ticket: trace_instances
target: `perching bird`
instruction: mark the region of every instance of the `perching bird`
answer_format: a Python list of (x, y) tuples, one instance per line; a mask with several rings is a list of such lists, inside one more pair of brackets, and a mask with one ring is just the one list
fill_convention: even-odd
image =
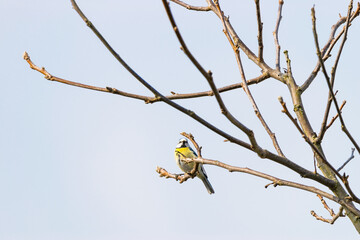
[[(197, 158), (197, 155), (190, 146), (187, 140), (185, 139), (180, 139), (180, 140), (176, 147), (175, 152), (175, 159), (177, 164), (180, 168), (180, 169), (186, 173), (190, 173), (194, 167), (195, 163), (193, 162), (187, 163), (189, 162), (182, 161), (182, 159), (191, 158)], [(210, 195), (213, 194), (214, 190), (211, 185), (209, 181), (203, 166), (204, 165), (199, 163), (198, 166), (197, 174), (196, 176), (201, 179)]]

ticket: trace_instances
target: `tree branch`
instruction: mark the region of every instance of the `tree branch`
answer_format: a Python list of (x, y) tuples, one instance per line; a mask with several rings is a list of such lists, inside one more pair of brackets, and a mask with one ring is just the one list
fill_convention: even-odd
[(340, 206), (339, 211), (336, 215), (333, 210), (328, 206), (326, 202), (321, 195), (317, 194), (317, 195), (322, 203), (324, 207), (329, 213), (331, 215), (332, 219), (326, 219), (322, 217), (317, 215), (314, 211), (311, 211), (311, 215), (315, 217), (318, 220), (332, 224), (340, 217), (345, 217), (345, 215), (343, 213), (343, 206)]
[[(170, 8), (168, 3), (164, 0), (163, 3), (169, 19), (177, 37), (181, 45), (181, 48), (187, 56), (196, 67), (202, 74), (207, 81), (210, 86), (212, 91), (214, 94), (220, 108), (222, 114), (233, 124), (245, 133), (248, 137), (251, 143), (252, 149), (260, 155), (263, 155), (262, 149), (258, 147), (254, 134), (252, 130), (248, 128), (232, 115), (225, 105), (215, 85), (212, 75), (212, 71), (206, 71), (201, 65), (195, 58), (187, 47), (185, 42), (181, 35), (179, 29), (176, 24)], [(247, 88), (246, 81), (241, 85)], [(229, 39), (232, 44), (231, 38)]]
[[(275, 135), (271, 130), (262, 116), (262, 115), (247, 85), (247, 83), (238, 48), (234, 43), (231, 38), (229, 31), (228, 31), (224, 15), (221, 9), (218, 1), (215, 1), (215, 5), (219, 14), (224, 28), (223, 31), (228, 39), (230, 44), (232, 47), (235, 54), (236, 59), (240, 73), (243, 84), (243, 89), (247, 95), (253, 107), (255, 114), (258, 118), (270, 137), (273, 143), (273, 145), (280, 156), (284, 156), (284, 155), (278, 143)], [(253, 145), (254, 147), (256, 152), (258, 152), (256, 149), (258, 149), (257, 145)], [(259, 50), (260, 52), (260, 47)]]
[[(330, 128), (337, 118), (338, 118), (339, 114), (337, 113), (331, 120), (327, 126), (326, 125), (326, 130)], [(343, 101), (342, 105), (340, 107), (340, 111), (342, 111), (342, 108), (345, 106), (346, 102), (347, 101)]]
[[(318, 38), (316, 30), (316, 23), (315, 10), (313, 6), (312, 11), (313, 33), (318, 57), (328, 86), (331, 97), (334, 102), (336, 110), (339, 116), (339, 119), (341, 123), (341, 128), (345, 134), (346, 134), (357, 150), (359, 154), (360, 152), (360, 148), (359, 146), (346, 127), (343, 119), (341, 113), (337, 100), (333, 91), (333, 86), (329, 77), (327, 73), (323, 59), (322, 59), (318, 41)], [(349, 7), (349, 9), (346, 22), (344, 35), (343, 39), (338, 55), (337, 59), (339, 58), (342, 51), (343, 46), (347, 38), (347, 34), (348, 30), (349, 22), (350, 17), (352, 8), (352, 2), (351, 0)], [(336, 69), (337, 63), (336, 61), (333, 70)], [(331, 76), (335, 77), (335, 74)]]
[[(328, 42), (326, 43), (321, 51), (323, 61), (325, 61), (332, 55), (330, 55), (333, 48), (345, 31), (345, 28), (342, 29), (336, 37), (335, 38), (335, 34), (337, 30), (342, 24), (346, 22), (347, 17), (341, 17), (338, 21), (337, 23), (332, 26), (330, 36)], [(302, 93), (303, 92), (310, 86), (310, 85), (317, 75), (317, 74), (321, 67), (321, 65), (320, 61), (318, 61), (316, 66), (308, 78), (303, 84), (300, 88)], [(360, 4), (359, 2), (356, 11), (352, 14), (350, 20), (350, 24), (358, 15), (359, 17), (360, 9)]]
[(46, 79), (50, 81), (60, 82), (61, 83), (73, 86), (92, 90), (116, 94), (123, 96), (141, 100), (147, 101), (152, 98), (145, 96), (139, 95), (121, 91), (114, 88), (108, 87), (104, 88), (80, 83), (71, 81), (54, 76), (47, 72), (44, 67), (41, 68), (37, 66), (31, 61), (30, 57), (27, 52), (24, 52), (23, 57), (28, 63), (31, 69), (35, 70), (43, 74), (45, 78)]
[[(320, 130), (317, 139), (316, 137), (316, 142), (319, 143), (323, 140), (325, 133), (327, 130), (332, 124), (332, 122), (329, 123), (329, 125), (327, 125), (327, 122), (329, 114), (332, 101), (331, 93), (328, 93), (328, 99), (324, 114), (323, 121), (322, 121)], [(336, 95), (337, 94), (337, 90), (334, 94)]]
[(229, 18), (224, 18), (222, 13), (218, 11), (218, 10), (215, 3), (218, 1), (216, 1), (206, 0), (214, 13), (221, 19), (223, 18), (225, 25), (224, 29), (227, 29), (228, 32), (231, 37), (234, 47), (239, 48), (248, 56), (248, 58), (261, 68), (264, 72), (268, 72), (271, 77), (275, 79), (279, 80), (281, 79), (280, 74), (280, 72), (271, 68), (264, 62), (260, 62), (257, 56), (244, 44), (235, 31), (230, 22)]
[[(176, 99), (180, 99), (195, 98), (207, 96), (214, 96), (214, 93), (211, 89), (210, 91), (206, 91), (193, 93), (183, 93), (185, 94), (176, 93), (172, 92), (172, 95), (166, 96), (169, 99), (175, 100)], [(257, 84), (269, 78), (270, 77), (267, 73), (263, 73), (263, 74), (255, 78), (247, 80), (247, 84), (250, 85)], [(219, 93), (230, 91), (236, 89), (244, 87), (242, 82), (239, 83), (237, 83), (223, 87), (217, 89)], [(160, 99), (152, 98), (148, 101), (151, 103), (155, 102), (160, 101)]]
[(177, 38), (181, 45), (181, 49), (200, 72), (203, 76), (207, 79), (211, 77), (211, 74), (204, 69), (198, 61), (197, 61), (188, 48), (183, 38), (182, 37), (178, 27), (177, 26), (174, 19), (170, 9), (169, 4), (167, 1), (168, 0), (162, 0), (164, 7), (168, 16), (170, 22), (175, 33)]
[(186, 181), (190, 178), (191, 178), (195, 177), (191, 175), (186, 173), (184, 174), (174, 174), (170, 173), (165, 169), (158, 166), (157, 167), (156, 172), (160, 174), (159, 175), (160, 177), (171, 178), (176, 179), (174, 180), (179, 181), (180, 184)]
[(171, 1), (183, 7), (184, 7), (189, 10), (200, 11), (211, 11), (211, 8), (208, 6), (205, 7), (193, 6), (179, 0), (169, 0)]
[(260, 0), (255, 0), (256, 8), (256, 12), (258, 28), (258, 57), (260, 62), (263, 62), (263, 38), (262, 36), (263, 24), (261, 20), (260, 5)]
[(338, 171), (326, 160), (325, 156), (323, 156), (322, 152), (317, 148), (303, 131), (297, 122), (297, 119), (293, 118), (288, 110), (286, 106), (286, 104), (283, 100), (282, 97), (279, 97), (279, 101), (283, 108), (282, 112), (286, 114), (296, 127), (299, 132), (304, 139), (310, 146), (312, 149), (322, 160), (339, 178), (343, 178), (342, 177)]
[[(343, 119), (341, 113), (341, 111), (338, 105), (337, 100), (333, 91), (333, 87), (331, 84), (330, 79), (327, 73), (323, 59), (322, 59), (318, 41), (318, 38), (316, 30), (316, 22), (315, 11), (314, 7), (311, 9), (312, 13), (313, 33), (318, 57), (329, 89), (329, 91), (334, 102), (341, 124), (341, 128), (345, 133), (353, 144), (359, 153), (360, 153), (360, 148), (346, 127)], [(340, 178), (343, 182), (353, 201), (360, 203), (360, 199), (354, 194), (349, 185), (347, 178), (349, 177), (344, 174), (342, 177), (337, 171), (334, 172), (339, 176), (340, 175)], [(347, 31), (349, 24), (350, 15), (351, 15), (353, 1), (351, 0), (350, 3), (346, 22), (344, 35), (342, 44), (341, 45), (343, 46), (346, 40), (347, 36)], [(338, 56), (340, 56), (341, 52), (339, 49), (339, 53)], [(342, 47), (339, 48), (342, 49)]]
[[(202, 158), (197, 158), (193, 159), (187, 158), (182, 161), (189, 163), (192, 162), (216, 166), (227, 170), (230, 172), (239, 172), (248, 174), (259, 177), (265, 179), (270, 180), (272, 183), (266, 185), (265, 187), (266, 189), (269, 185), (273, 185), (274, 187), (281, 186), (286, 186), (299, 189), (318, 194), (331, 200), (337, 203), (339, 203), (340, 200), (335, 196), (314, 187), (301, 184), (285, 180), (263, 173), (249, 168), (245, 168), (229, 165), (219, 161)], [(160, 173), (160, 177), (172, 178), (181, 183), (185, 181), (192, 177), (184, 177), (177, 174), (173, 174), (168, 172), (163, 168), (157, 166), (156, 172)], [(185, 178), (186, 180), (180, 181)]]
[[(192, 158), (187, 158), (182, 161), (188, 162), (188, 163), (192, 162), (210, 165), (216, 166), (221, 168), (226, 169), (230, 172), (239, 172), (248, 174), (272, 181), (271, 185), (278, 186), (286, 186), (294, 188), (299, 189), (313, 193), (318, 194), (343, 206), (356, 215), (360, 217), (360, 211), (355, 208), (344, 201), (335, 196), (314, 187), (301, 184), (281, 179), (258, 171), (248, 168), (237, 167), (215, 160), (200, 158), (190, 159)], [(160, 177), (172, 178), (179, 181), (178, 175), (169, 173), (164, 169), (158, 166), (156, 172), (160, 173)], [(270, 186), (268, 184), (266, 187)]]
[[(135, 94), (130, 93), (122, 91), (112, 87), (99, 87), (75, 82), (57, 77), (53, 75), (46, 71), (44, 67), (41, 68), (35, 65), (30, 58), (30, 57), (26, 51), (22, 57), (29, 63), (30, 68), (39, 72), (42, 73), (47, 80), (54, 81), (73, 86), (97, 91), (111, 93), (144, 101), (146, 103), (153, 103), (158, 102), (163, 100), (158, 97), (154, 97)], [(171, 95), (165, 97), (171, 100), (195, 98), (207, 96), (212, 96), (214, 95), (213, 91), (205, 91), (201, 92), (180, 94), (178, 93), (174, 93)], [(225, 92), (240, 88), (242, 88), (243, 83), (238, 83), (230, 85), (218, 89), (219, 92)], [(263, 74), (258, 77), (251, 79), (247, 81), (248, 85), (257, 84), (270, 77), (266, 74)]]
[(275, 29), (273, 32), (274, 39), (276, 50), (276, 59), (275, 64), (276, 70), (280, 72), (280, 50), (281, 48), (279, 43), (278, 34), (280, 23), (280, 22), (282, 18), (282, 9), (284, 2), (283, 0), (279, 0), (279, 4), (278, 11), (277, 19), (275, 27)]
[(336, 170), (339, 172), (354, 158), (354, 154), (355, 148), (350, 149), (352, 150), (351, 155), (344, 163), (344, 164)]

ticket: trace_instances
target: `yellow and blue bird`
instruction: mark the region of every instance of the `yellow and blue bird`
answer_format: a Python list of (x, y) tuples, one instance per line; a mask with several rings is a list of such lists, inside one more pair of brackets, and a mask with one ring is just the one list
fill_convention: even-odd
[[(180, 140), (176, 147), (175, 152), (175, 159), (177, 164), (182, 171), (186, 173), (190, 173), (194, 167), (195, 163), (193, 162), (189, 162), (183, 161), (183, 159), (190, 158), (195, 159), (193, 158), (197, 158), (197, 155), (191, 147), (186, 139), (180, 139)], [(214, 190), (209, 181), (207, 175), (203, 166), (203, 164), (199, 163), (198, 166), (197, 173), (196, 171), (196, 176), (201, 179), (205, 186), (209, 194), (213, 194)]]

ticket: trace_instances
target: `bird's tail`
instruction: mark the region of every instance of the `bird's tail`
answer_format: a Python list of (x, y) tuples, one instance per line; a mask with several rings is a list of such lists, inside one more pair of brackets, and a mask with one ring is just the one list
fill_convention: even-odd
[(199, 177), (201, 179), (205, 186), (209, 194), (211, 194), (215, 193), (215, 192), (206, 175), (203, 174), (199, 174), (198, 178)]

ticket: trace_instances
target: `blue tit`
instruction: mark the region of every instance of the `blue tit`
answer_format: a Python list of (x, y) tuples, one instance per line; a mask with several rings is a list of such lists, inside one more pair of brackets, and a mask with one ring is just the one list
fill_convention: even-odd
[[(180, 140), (176, 147), (175, 152), (175, 159), (177, 164), (182, 171), (186, 173), (190, 173), (194, 167), (195, 163), (193, 162), (189, 162), (182, 161), (182, 159), (191, 158), (197, 158), (198, 156), (190, 146), (187, 140), (185, 139), (180, 139)], [(213, 194), (214, 190), (209, 181), (203, 165), (199, 163), (197, 171), (196, 176), (201, 179), (210, 195)]]

